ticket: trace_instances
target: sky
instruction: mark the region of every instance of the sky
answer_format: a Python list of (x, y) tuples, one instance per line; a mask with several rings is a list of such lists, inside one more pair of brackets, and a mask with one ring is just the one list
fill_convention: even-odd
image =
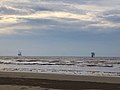
[(96, 52), (96, 56), (104, 56), (119, 57), (120, 55), (120, 4), (120, 0), (0, 0), (0, 56), (13, 56), (17, 55), (18, 50), (22, 51), (23, 56), (90, 56), (91, 51), (92, 52)]

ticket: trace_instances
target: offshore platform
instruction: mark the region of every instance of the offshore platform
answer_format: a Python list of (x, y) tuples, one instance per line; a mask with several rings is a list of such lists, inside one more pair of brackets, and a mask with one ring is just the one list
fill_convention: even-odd
[(91, 58), (94, 58), (95, 57), (95, 53), (93, 52), (91, 52)]
[(20, 51), (18, 51), (18, 56), (22, 56), (22, 52)]

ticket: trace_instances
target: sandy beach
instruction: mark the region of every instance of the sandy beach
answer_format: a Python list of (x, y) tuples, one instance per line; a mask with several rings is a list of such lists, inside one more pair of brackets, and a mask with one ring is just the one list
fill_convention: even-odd
[(120, 77), (113, 77), (97, 76), (88, 76), (72, 75), (57, 74), (53, 74), (37, 73), (32, 73), (16, 72), (0, 72), (0, 90), (8, 90), (8, 89), (5, 89), (9, 87), (9, 89), (10, 90), (57, 90), (62, 89), (62, 90), (66, 89), (75, 90), (120, 90)]

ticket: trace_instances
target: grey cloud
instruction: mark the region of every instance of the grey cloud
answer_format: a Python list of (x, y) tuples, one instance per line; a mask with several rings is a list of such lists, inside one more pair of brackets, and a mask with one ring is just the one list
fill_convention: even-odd
[[(120, 22), (120, 15), (119, 17), (120, 11), (120, 7), (110, 8), (115, 5), (118, 6), (118, 4), (120, 1), (116, 0), (113, 3), (113, 0), (108, 1), (108, 0), (67, 0), (28, 0), (24, 0), (23, 2), (19, 0), (11, 1), (3, 3), (6, 5), (4, 5), (0, 4), (0, 14), (2, 14), (3, 15), (1, 18), (0, 16), (0, 20), (3, 20), (3, 17), (6, 18), (4, 15), (16, 15), (18, 16), (12, 17), (15, 18), (16, 18), (17, 22), (15, 23), (11, 23), (8, 25), (2, 25), (2, 27), (16, 27), (13, 29), (20, 30), (24, 29), (29, 30), (27, 29), (33, 30), (32, 27), (31, 26), (38, 28), (36, 29), (38, 30), (42, 28), (43, 30), (46, 29), (66, 30), (70, 30), (89, 31), (100, 31), (119, 30), (118, 27), (117, 27), (113, 25), (115, 27), (109, 27), (110, 25), (103, 26), (105, 25), (103, 23), (100, 27), (100, 25), (102, 21), (107, 21), (107, 23), (113, 22), (111, 23), (114, 24), (115, 24)], [(46, 17), (42, 18), (39, 15), (46, 13), (43, 11), (47, 11), (49, 12), (44, 15), (48, 15), (50, 11), (50, 13), (53, 17), (51, 16), (47, 18)], [(105, 11), (103, 6), (103, 8), (101, 8), (100, 4), (101, 5), (105, 6), (105, 7)], [(26, 27), (28, 27), (26, 28), (24, 28), (18, 29), (23, 26), (22, 25)], [(104, 10), (98, 11), (100, 10), (96, 10), (96, 8), (98, 9), (102, 9)], [(53, 15), (51, 13), (57, 12)], [(38, 14), (37, 18), (34, 17)], [(29, 15), (31, 15), (30, 17), (26, 17)], [(60, 15), (63, 17), (57, 17), (57, 16), (61, 16)], [(66, 16), (62, 15), (64, 14), (66, 14)], [(85, 18), (91, 19), (89, 20), (88, 20)], [(11, 17), (9, 16), (8, 18), (12, 18)], [(22, 21), (23, 22), (18, 22), (18, 21)], [(58, 13), (59, 13), (58, 15), (55, 15)], [(84, 7), (82, 6), (83, 4), (84, 6)], [(61, 12), (62, 12), (61, 15), (60, 12)], [(70, 16), (68, 15), (69, 13), (70, 15)], [(87, 14), (89, 14), (91, 15), (87, 15)], [(73, 18), (74, 15), (75, 18)], [(29, 27), (31, 27), (31, 28), (27, 28)], [(105, 26), (107, 28), (104, 28)], [(82, 15), (84, 16), (79, 16)], [(24, 17), (19, 17), (22, 16)], [(88, 16), (89, 16), (89, 18), (87, 17)], [(117, 1), (118, 3), (116, 3)], [(71, 16), (72, 15), (72, 18)], [(47, 28), (44, 28), (45, 27)]]
[(33, 11), (32, 10), (28, 10), (24, 9), (11, 7), (7, 6), (0, 6), (0, 14), (3, 15), (24, 15), (29, 14)]
[(99, 16), (99, 17), (111, 22), (118, 23), (120, 23), (120, 10), (111, 10), (109, 11), (103, 12), (102, 16)]
[(0, 14), (20, 14), (20, 12), (8, 7), (4, 6), (0, 6)]
[(113, 16), (109, 16), (105, 18), (106, 20), (117, 23), (120, 23), (120, 16), (114, 15)]
[(116, 14), (120, 14), (120, 9), (119, 8), (115, 10), (109, 10), (105, 12), (104, 11), (104, 15)]
[[(120, 1), (118, 0), (84, 0), (84, 4), (89, 4), (96, 5), (107, 6), (105, 5), (109, 6), (120, 5)], [(75, 0), (78, 1), (80, 0)], [(82, 0), (79, 1), (81, 2)]]
[(26, 25), (30, 26), (28, 25), (36, 26), (36, 27), (40, 25), (54, 25), (61, 24), (56, 21), (49, 19), (26, 19), (25, 18), (26, 22), (22, 24)]

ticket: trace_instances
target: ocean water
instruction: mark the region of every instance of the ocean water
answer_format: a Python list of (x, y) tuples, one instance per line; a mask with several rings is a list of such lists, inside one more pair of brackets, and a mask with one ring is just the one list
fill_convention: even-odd
[(0, 56), (0, 71), (13, 72), (24, 72), (41, 73), (48, 73), (63, 74), (80, 75), (89, 75), (106, 76), (120, 76), (120, 57), (97, 57), (93, 58), (89, 57), (85, 57), (67, 56), (23, 56), (19, 57), (15, 56)]

